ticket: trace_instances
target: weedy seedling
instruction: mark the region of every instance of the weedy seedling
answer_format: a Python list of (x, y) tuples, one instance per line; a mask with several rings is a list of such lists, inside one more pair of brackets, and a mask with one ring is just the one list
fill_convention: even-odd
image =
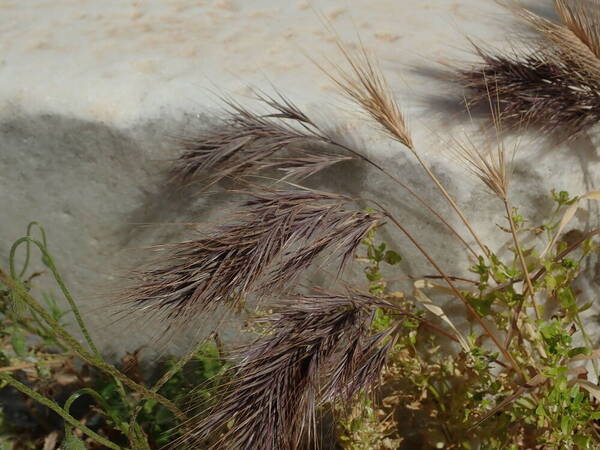
[[(44, 229), (35, 222), (27, 228), (27, 234), (12, 246), (8, 272), (0, 271), (0, 394), (2, 408), (0, 442), (4, 449), (23, 448), (67, 449), (100, 448), (148, 450), (160, 448), (177, 439), (185, 429), (186, 416), (176, 404), (184, 404), (193, 392), (208, 405), (212, 400), (211, 394), (226, 365), (213, 344), (204, 341), (182, 358), (168, 359), (150, 385), (144, 376), (131, 374), (131, 367), (137, 365), (137, 356), (132, 354), (126, 364), (113, 365), (107, 362), (97, 349), (74, 300), (57, 269), (49, 250)], [(45, 294), (42, 302), (31, 294), (32, 285), (43, 272), (30, 272), (31, 256), (36, 249), (40, 251), (43, 268), (53, 276), (70, 308), (65, 311), (53, 296)], [(77, 323), (87, 345), (82, 345), (72, 333), (73, 322)], [(17, 252), (20, 247), (25, 247), (25, 257), (22, 268), (17, 267)], [(41, 239), (34, 238), (32, 233), (37, 227)]]

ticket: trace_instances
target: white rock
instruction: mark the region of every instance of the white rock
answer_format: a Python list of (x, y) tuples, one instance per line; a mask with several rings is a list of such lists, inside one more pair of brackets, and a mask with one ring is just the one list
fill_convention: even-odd
[[(380, 59), (389, 81), (402, 99), (418, 149), (455, 195), (491, 247), (500, 246), (505, 236), (494, 225), (503, 221), (501, 205), (446, 155), (443, 142), (452, 134), (460, 134), (464, 121), (454, 110), (428, 100), (434, 95), (451, 99), (461, 94), (413, 67), (435, 68), (437, 63), (469, 59), (467, 35), (501, 46), (515, 23), (495, 2), (422, 0), (330, 0), (318, 2), (261, 0), (171, 1), (73, 0), (0, 1), (0, 262), (6, 264), (10, 243), (22, 235), (28, 222), (35, 220), (44, 224), (58, 265), (79, 301), (83, 303), (95, 335), (107, 346), (122, 352), (146, 343), (155, 330), (148, 324), (126, 325), (112, 323), (105, 296), (141, 246), (186, 238), (190, 230), (172, 223), (190, 222), (217, 215), (236, 200), (221, 195), (198, 198), (169, 197), (164, 191), (164, 169), (175, 154), (172, 137), (206, 126), (206, 116), (216, 105), (214, 92), (228, 94), (245, 101), (250, 85), (268, 89), (271, 83), (308, 111), (333, 122), (346, 123), (354, 132), (364, 135), (367, 153), (434, 201), (455, 224), (459, 223), (416, 167), (414, 160), (400, 147), (375, 136), (364, 120), (352, 118), (352, 108), (337, 96), (331, 82), (307, 59), (340, 61), (328, 25), (333, 26), (344, 39), (356, 42), (358, 36)], [(578, 194), (599, 186), (596, 146), (584, 142), (553, 148), (539, 142), (522, 144), (515, 163), (513, 198), (527, 216), (544, 214), (550, 206), (547, 194), (552, 187)], [(318, 177), (321, 186), (365, 197), (374, 196), (396, 208), (399, 216), (452, 272), (466, 265), (461, 248), (436, 225), (401, 190), (369, 168), (337, 168), (330, 174)], [(400, 276), (433, 273), (408, 243), (395, 232), (389, 232), (406, 258)]]

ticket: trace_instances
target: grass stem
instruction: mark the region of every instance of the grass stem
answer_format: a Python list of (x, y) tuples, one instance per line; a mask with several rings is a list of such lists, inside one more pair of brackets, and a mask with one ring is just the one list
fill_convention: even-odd
[(535, 292), (521, 246), (518, 240), (516, 227), (513, 219), (510, 205), (508, 199), (505, 198), (503, 201), (507, 215), (507, 219), (509, 223), (512, 237), (519, 260), (522, 267), (523, 276), (527, 286), (527, 291), (525, 295), (529, 294), (532, 302), (537, 320), (541, 319), (541, 313), (535, 299)]
[(89, 364), (120, 381), (129, 388), (139, 393), (145, 397), (153, 399), (160, 403), (173, 413), (178, 420), (185, 422), (188, 418), (172, 402), (164, 397), (137, 383), (122, 373), (113, 366), (98, 358), (89, 353), (84, 347), (47, 313), (47, 312), (22, 286), (19, 281), (12, 278), (0, 270), (0, 281), (16, 294), (33, 310), (41, 316), (63, 342), (75, 352), (81, 358)]
[(52, 400), (45, 397), (14, 378), (5, 372), (0, 372), (0, 379), (29, 397), (50, 409), (60, 416), (66, 422), (77, 428), (100, 444), (108, 448), (116, 450), (121, 450), (122, 447), (103, 437), (81, 423), (68, 413), (55, 402)]
[[(412, 243), (442, 277), (456, 296), (462, 301), (467, 309), (474, 318), (482, 327), (494, 343), (516, 372), (520, 374), (525, 379), (527, 379), (522, 369), (512, 355), (501, 342), (495, 332), (485, 320), (479, 315), (461, 292), (441, 268), (429, 254), (412, 235), (391, 213), (382, 208), (384, 213), (402, 232)], [(378, 203), (374, 201), (375, 205)]]

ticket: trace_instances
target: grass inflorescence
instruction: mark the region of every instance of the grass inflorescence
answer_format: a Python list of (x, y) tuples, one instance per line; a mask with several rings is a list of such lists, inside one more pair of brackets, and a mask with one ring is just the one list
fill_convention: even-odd
[[(107, 379), (120, 412), (100, 405), (120, 434), (117, 439), (77, 421), (65, 408), (0, 370), (0, 379), (58, 413), (68, 425), (64, 439), (72, 439), (72, 430), (110, 448), (149, 448), (150, 440), (138, 418), (148, 417), (158, 404), (177, 427), (163, 443), (176, 448), (295, 449), (318, 447), (322, 439), (322, 417), (334, 422), (336, 444), (346, 449), (443, 448), (540, 448), (595, 449), (600, 445), (599, 353), (586, 316), (591, 306), (575, 286), (589, 259), (599, 249), (595, 241), (600, 229), (589, 229), (572, 236), (563, 233), (584, 200), (599, 200), (598, 190), (574, 197), (564, 191), (552, 192), (553, 210), (540, 212), (547, 219), (537, 224), (514, 204), (512, 171), (514, 152), (504, 143), (504, 123), (538, 123), (544, 130), (565, 129), (571, 138), (587, 130), (597, 121), (599, 72), (598, 3), (555, 0), (559, 22), (550, 21), (512, 3), (513, 11), (542, 37), (531, 52), (493, 53), (476, 46), (482, 64), (458, 73), (470, 93), (467, 103), (489, 105), (496, 133), (494, 142), (452, 138), (452, 156), (485, 188), (502, 213), (490, 219), (505, 246), (490, 246), (460, 203), (428, 163), (376, 59), (363, 47), (355, 54), (339, 43), (343, 63), (323, 70), (385, 138), (392, 140), (399, 158), (411, 158), (423, 177), (423, 186), (434, 188), (448, 205), (445, 212), (375, 158), (330, 134), (285, 96), (258, 94), (257, 100), (268, 112), (260, 113), (227, 99), (219, 126), (182, 140), (179, 156), (172, 163), (172, 183), (181, 186), (235, 185), (228, 193), (242, 197), (239, 209), (215, 227), (200, 223), (187, 240), (157, 247), (158, 257), (133, 273), (121, 299), (127, 311), (164, 317), (172, 329), (217, 311), (245, 309), (254, 338), (226, 355), (211, 390), (200, 396), (201, 407), (189, 418), (163, 389), (192, 356), (187, 355), (150, 388), (107, 362), (95, 346), (79, 312), (74, 315), (87, 344), (81, 345), (42, 304), (30, 295), (24, 271), (17, 270), (12, 251), (10, 273), (0, 272), (4, 300), (31, 313), (28, 332), (46, 333)], [(367, 165), (398, 188), (399, 195), (418, 201), (429, 219), (439, 222), (445, 233), (425, 236), (405, 216), (412, 213), (383, 198), (356, 197), (311, 188), (311, 177), (347, 160)], [(465, 267), (449, 266), (431, 251), (434, 240), (453, 239), (469, 260)], [(70, 306), (77, 308), (52, 261), (45, 244), (27, 235), (18, 245), (37, 245)], [(366, 283), (344, 281), (344, 271), (351, 268), (363, 270)], [(429, 268), (421, 274), (404, 271), (413, 260), (419, 256)], [(396, 230), (397, 241), (381, 242), (381, 229)], [(12, 309), (4, 309), (5, 318), (19, 321)], [(308, 275), (319, 269), (320, 283)], [(24, 345), (15, 339), (13, 347), (22, 351)]]

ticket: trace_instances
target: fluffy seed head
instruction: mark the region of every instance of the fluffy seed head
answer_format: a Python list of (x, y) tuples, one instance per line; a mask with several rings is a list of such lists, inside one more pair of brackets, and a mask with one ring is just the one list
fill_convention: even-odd
[(377, 61), (362, 46), (360, 53), (355, 56), (338, 41), (338, 46), (347, 63), (350, 70), (346, 71), (342, 67), (336, 66), (333, 73), (321, 68), (340, 89), (348, 97), (363, 109), (367, 115), (380, 125), (383, 131), (393, 139), (398, 141), (410, 149), (414, 148), (407, 124), (393, 93), (378, 65)]
[[(508, 197), (511, 164), (515, 154), (514, 150), (511, 155), (507, 150), (503, 137), (503, 131), (502, 122), (500, 118), (500, 111), (492, 109), (492, 116), (496, 133), (493, 139), (494, 143), (489, 145), (490, 140), (480, 143), (474, 142), (468, 135), (461, 139), (454, 139), (450, 146), (450, 150), (459, 162), (463, 164), (467, 170), (473, 174), (481, 181), (496, 195), (502, 200), (506, 201)], [(489, 95), (489, 103), (491, 108), (494, 108), (494, 100)], [(496, 109), (500, 106), (496, 103)]]
[(333, 151), (327, 138), (313, 121), (288, 99), (282, 96), (278, 98), (262, 95), (257, 98), (273, 111), (264, 115), (257, 114), (232, 101), (224, 100), (227, 106), (225, 117), (216, 128), (193, 137), (181, 140), (183, 151), (172, 167), (173, 180), (179, 183), (185, 183), (199, 177), (204, 179), (208, 185), (215, 183), (225, 178), (239, 178), (249, 175), (256, 175), (265, 170), (281, 170), (284, 174), (283, 179), (293, 178), (303, 179), (342, 161), (354, 159), (347, 155), (342, 155)]
[(264, 189), (251, 195), (233, 222), (216, 228), (199, 238), (163, 247), (163, 256), (157, 264), (136, 274), (127, 295), (127, 301), (136, 308), (147, 308), (157, 311), (167, 311), (169, 316), (184, 317), (190, 314), (199, 314), (218, 305), (236, 306), (249, 295), (259, 296), (291, 288), (298, 275), (314, 263), (320, 255), (338, 256), (338, 272), (342, 271), (367, 232), (383, 220), (380, 214), (357, 211), (348, 206), (352, 199), (347, 197), (307, 190), (286, 191)]
[(598, 25), (600, 21), (600, 4), (596, 1), (581, 1), (555, 0), (555, 6), (560, 22), (552, 22), (514, 3), (511, 4), (511, 10), (521, 19), (540, 34), (532, 51), (516, 50), (507, 53), (487, 51), (476, 45), (474, 47), (482, 63), (465, 70), (458, 70), (458, 78), (467, 90), (468, 105), (485, 104), (490, 96), (497, 104), (501, 114), (500, 119), (507, 123), (520, 126), (524, 123), (536, 124), (544, 132), (565, 131), (569, 138), (573, 138), (597, 123), (600, 119), (600, 33)]
[(498, 104), (502, 122), (515, 126), (521, 126), (526, 123), (536, 124), (543, 132), (554, 132), (560, 129), (565, 130), (571, 139), (596, 124), (600, 119), (600, 81), (583, 75), (579, 72), (573, 71), (573, 65), (565, 64), (554, 55), (544, 52), (524, 56), (516, 53), (493, 54), (478, 47), (477, 51), (482, 60), (482, 64), (469, 70), (460, 71), (459, 76), (468, 93), (467, 101), (470, 106), (487, 104), (490, 97)]
[(378, 380), (385, 364), (387, 355), (393, 344), (395, 327), (374, 335), (369, 329), (376, 308), (389, 306), (379, 299), (355, 293), (347, 295), (332, 295), (328, 294), (288, 297), (274, 306), (274, 313), (263, 320), (267, 329), (265, 335), (242, 350), (238, 363), (231, 371), (232, 381), (223, 388), (218, 404), (197, 426), (188, 438), (189, 441), (200, 440), (217, 431), (223, 431), (222, 442), (231, 448), (259, 450), (276, 449), (297, 449), (316, 435), (316, 409), (324, 403), (368, 389)]

